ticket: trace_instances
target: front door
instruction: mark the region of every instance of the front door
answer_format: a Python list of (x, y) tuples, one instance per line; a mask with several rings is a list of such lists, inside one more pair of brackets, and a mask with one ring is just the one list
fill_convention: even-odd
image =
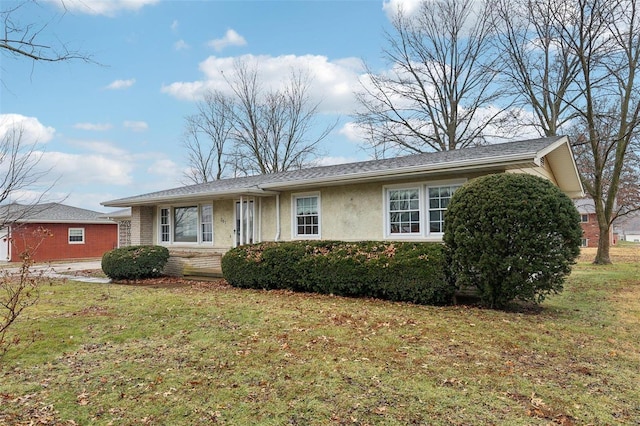
[(254, 200), (242, 200), (236, 201), (235, 214), (235, 246), (253, 243), (255, 239), (254, 216)]

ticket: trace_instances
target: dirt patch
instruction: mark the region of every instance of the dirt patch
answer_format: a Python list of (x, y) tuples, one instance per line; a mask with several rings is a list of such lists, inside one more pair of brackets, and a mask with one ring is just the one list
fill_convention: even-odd
[[(630, 245), (627, 244), (623, 245), (617, 245), (610, 248), (610, 258), (613, 263), (635, 263), (640, 262), (640, 245)], [(597, 250), (596, 248), (582, 248), (580, 255), (577, 261), (580, 263), (592, 263), (595, 258)]]

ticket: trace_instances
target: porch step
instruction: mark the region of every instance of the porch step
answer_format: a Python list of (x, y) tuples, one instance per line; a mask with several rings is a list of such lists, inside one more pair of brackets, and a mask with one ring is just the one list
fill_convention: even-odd
[(201, 268), (190, 266), (185, 266), (182, 273), (185, 279), (195, 279), (216, 278), (223, 278), (223, 274), (221, 269), (213, 268)]

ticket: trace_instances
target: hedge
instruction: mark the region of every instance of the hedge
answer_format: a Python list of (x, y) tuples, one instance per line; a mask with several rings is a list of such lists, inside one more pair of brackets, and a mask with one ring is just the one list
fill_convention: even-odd
[(446, 281), (443, 246), (437, 243), (389, 242), (296, 241), (292, 242), (271, 242), (241, 246), (227, 252), (222, 260), (223, 275), (229, 284), (243, 288), (266, 289), (280, 289), (355, 297), (372, 297), (394, 301), (410, 302), (419, 304), (442, 305), (451, 303), (456, 289)]
[(101, 264), (103, 272), (110, 278), (115, 280), (151, 278), (160, 276), (169, 258), (169, 252), (166, 247), (158, 246), (129, 246), (111, 250), (103, 255)]

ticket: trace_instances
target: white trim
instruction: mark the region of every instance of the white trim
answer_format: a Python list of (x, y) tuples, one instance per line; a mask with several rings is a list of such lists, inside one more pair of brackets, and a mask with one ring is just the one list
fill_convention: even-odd
[[(86, 238), (86, 234), (85, 229), (83, 226), (82, 228), (76, 227), (69, 227), (68, 230), (68, 244), (76, 245), (79, 244), (85, 244)], [(80, 241), (71, 241), (71, 235), (72, 231), (81, 231), (82, 240)]]
[[(293, 193), (291, 196), (291, 232), (292, 240), (296, 240), (321, 239), (322, 231), (322, 218), (321, 195), (320, 191), (313, 191), (315, 192)], [(299, 198), (311, 198), (316, 196), (317, 200), (318, 231), (317, 235), (298, 234), (297, 229), (297, 206), (296, 200)]]

